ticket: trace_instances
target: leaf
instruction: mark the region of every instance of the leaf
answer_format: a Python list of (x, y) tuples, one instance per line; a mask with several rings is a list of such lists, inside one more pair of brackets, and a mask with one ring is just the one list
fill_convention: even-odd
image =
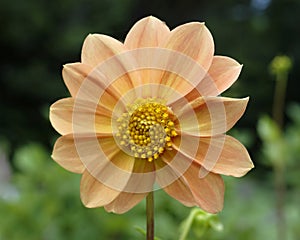
[(287, 113), (290, 119), (292, 119), (296, 124), (300, 124), (300, 104), (296, 103), (292, 103), (288, 105), (287, 109)]
[(277, 140), (281, 138), (281, 131), (279, 127), (276, 122), (269, 117), (265, 115), (258, 120), (258, 123), (257, 130), (260, 137), (263, 141), (273, 141)]
[[(138, 226), (136, 226), (134, 227), (136, 231), (140, 233), (144, 236), (146, 237), (146, 231), (142, 228)], [(160, 238), (156, 237), (154, 237), (154, 240), (162, 240)]]
[(14, 157), (14, 161), (17, 167), (22, 171), (31, 173), (33, 172), (40, 171), (40, 167), (42, 166), (43, 162), (43, 160), (48, 158), (47, 152), (45, 150), (40, 144), (32, 143), (31, 144), (24, 146), (16, 151), (16, 153)]

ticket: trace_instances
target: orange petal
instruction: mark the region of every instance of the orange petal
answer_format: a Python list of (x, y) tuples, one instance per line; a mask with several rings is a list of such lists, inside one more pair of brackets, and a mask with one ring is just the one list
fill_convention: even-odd
[(100, 182), (111, 188), (121, 192), (125, 189), (132, 174), (132, 170), (134, 165), (134, 157), (131, 156), (122, 151), (115, 142), (113, 137), (101, 137), (99, 138), (88, 142), (88, 145), (80, 141), (76, 142), (77, 150), (80, 156), (83, 163), (88, 171)]
[(214, 56), (212, 63), (205, 78), (201, 81), (197, 88), (202, 96), (215, 96), (219, 95), (231, 86), (237, 79), (241, 71), (242, 67), (237, 61), (229, 57), (223, 56)]
[[(191, 101), (203, 96), (215, 96), (219, 95), (231, 86), (237, 79), (241, 71), (242, 66), (238, 62), (231, 58), (224, 56), (214, 56), (212, 63), (206, 75), (196, 87), (184, 96), (186, 100)], [(177, 103), (171, 103), (174, 104), (179, 104)]]
[[(112, 110), (122, 94), (114, 86), (110, 85), (109, 81), (105, 75), (104, 75), (96, 69), (92, 70), (90, 66), (80, 63), (75, 63), (73, 64), (68, 64), (64, 65), (63, 74), (64, 79), (67, 86), (72, 96), (75, 98), (96, 103), (108, 107)], [(119, 81), (118, 83), (121, 88), (119, 89), (125, 89), (124, 85), (126, 85), (126, 81)]]
[(82, 133), (102, 133), (106, 135), (112, 133), (112, 128), (111, 124), (112, 112), (108, 109), (95, 103), (73, 98), (66, 98), (56, 101), (50, 108), (50, 120), (54, 128), (62, 135), (73, 133), (79, 134)]
[(158, 19), (152, 16), (141, 19), (137, 22), (131, 29), (127, 35), (124, 44), (128, 49), (131, 49), (147, 47), (154, 47), (158, 46), (165, 40), (168, 35), (170, 31), (166, 24)]
[(84, 204), (90, 207), (94, 207), (106, 205), (110, 203), (122, 192), (127, 189), (128, 184), (132, 174), (134, 163), (134, 158), (126, 154), (121, 150), (118, 147), (115, 143), (113, 137), (101, 137), (93, 141), (82, 141), (80, 138), (76, 140), (76, 147), (82, 161), (86, 168), (86, 178), (83, 178), (82, 183), (82, 200)]
[(211, 34), (204, 24), (205, 23), (193, 22), (194, 23), (189, 23), (179, 26), (171, 31), (169, 38), (165, 41), (164, 47), (181, 53), (190, 57), (203, 67), (203, 69), (208, 70), (211, 64), (213, 58), (214, 50), (214, 44), (213, 39)]
[(200, 177), (199, 174), (200, 170), (200, 166), (196, 164), (192, 164), (190, 168), (184, 173), (184, 177), (188, 183), (188, 184), (198, 206), (204, 210), (210, 213), (215, 213), (219, 212), (223, 209), (224, 195), (225, 188), (223, 180), (220, 175), (208, 172), (205, 177)]
[(100, 85), (102, 89), (118, 99), (123, 98), (124, 94), (133, 88), (133, 84), (132, 81), (139, 81), (140, 77), (138, 73), (134, 72), (137, 68), (136, 62), (130, 51), (125, 51), (126, 49), (122, 43), (110, 37), (105, 35), (94, 34), (88, 36), (83, 44), (82, 55), (82, 62), (95, 68), (93, 70), (89, 75), (88, 82), (82, 87), (88, 88), (88, 92), (94, 96), (98, 96), (98, 100), (102, 92), (100, 91), (99, 87), (93, 89), (93, 85)]
[(111, 109), (113, 109), (117, 101), (121, 101), (124, 105), (125, 98), (123, 97), (125, 93), (133, 88), (133, 86), (130, 77), (131, 74), (126, 72), (127, 71), (124, 65), (122, 65), (122, 60), (126, 61), (126, 58), (121, 58), (116, 57), (116, 58), (111, 59), (105, 64), (99, 66), (93, 69), (88, 65), (80, 63), (68, 64), (64, 65), (63, 74), (64, 79), (67, 86), (72, 96), (75, 98), (81, 99), (101, 104), (107, 106)]
[(125, 47), (129, 49), (145, 48), (149, 48), (132, 52), (137, 62), (142, 68), (138, 70), (138, 74), (142, 77), (137, 79), (135, 76), (135, 81), (132, 81), (135, 87), (141, 86), (137, 95), (142, 98), (153, 97), (157, 97), (157, 91), (156, 93), (157, 86), (149, 86), (146, 84), (152, 83), (159, 84), (163, 71), (156, 69), (155, 63), (159, 57), (157, 51), (154, 51), (154, 47), (159, 46), (166, 38), (169, 35), (170, 31), (166, 24), (158, 19), (152, 16), (141, 19), (135, 24), (128, 33), (124, 43)]
[(89, 134), (78, 134), (73, 136), (74, 138), (74, 142), (78, 156), (79, 156), (81, 161), (90, 172), (94, 174), (95, 170), (100, 171), (104, 168), (109, 164), (115, 164), (110, 162), (114, 157), (118, 155), (121, 150), (116, 144), (113, 137), (108, 137)]
[[(216, 173), (225, 175), (229, 175), (237, 177), (240, 177), (246, 174), (249, 170), (253, 168), (254, 166), (246, 149), (239, 141), (231, 137), (226, 135), (222, 135), (211, 137), (199, 137), (187, 135), (183, 135), (180, 140), (180, 137), (174, 138), (173, 143), (173, 147), (178, 151), (202, 165), (206, 170)], [(199, 147), (196, 150), (190, 147), (195, 145)]]
[(67, 170), (77, 173), (83, 173), (83, 172), (85, 168), (79, 157), (75, 146), (73, 137), (71, 135), (68, 135), (58, 138), (54, 146), (52, 157), (57, 163)]
[(105, 210), (109, 212), (113, 212), (118, 214), (122, 214), (130, 210), (146, 197), (148, 193), (132, 193), (122, 192), (114, 201), (109, 204), (105, 206), (104, 205)]
[(134, 166), (132, 170), (132, 173), (129, 180), (128, 181), (126, 186), (123, 190), (123, 191), (131, 193), (148, 193), (152, 191), (153, 191), (153, 185), (155, 181), (155, 174), (156, 174), (153, 162), (150, 162), (145, 159), (134, 158)]
[(158, 158), (155, 162), (156, 169), (158, 170), (156, 176), (157, 183), (161, 186), (166, 193), (186, 206), (193, 206), (197, 205), (188, 185), (184, 178), (165, 163), (159, 159)]
[(179, 132), (185, 133), (189, 135), (200, 136), (212, 136), (220, 134), (225, 132), (232, 128), (234, 124), (238, 121), (243, 114), (246, 108), (249, 98), (238, 99), (221, 97), (202, 97), (204, 98), (199, 98), (183, 106), (180, 104), (176, 104), (172, 105), (172, 109), (174, 113), (178, 119), (178, 123), (177, 127)]
[(100, 182), (86, 170), (84, 172), (82, 176), (80, 188), (80, 193), (81, 199), (83, 203), (86, 207), (92, 208), (99, 207), (106, 205), (112, 202), (120, 193), (119, 191), (110, 188)]
[(126, 212), (132, 208), (142, 200), (149, 192), (153, 190), (153, 185), (155, 181), (155, 175), (154, 164), (149, 162), (144, 159), (134, 159), (134, 166), (132, 170), (132, 173), (126, 185), (119, 196), (111, 203), (105, 206), (105, 209), (110, 212), (114, 212), (120, 214)]
[(94, 67), (111, 57), (124, 51), (125, 49), (122, 43), (113, 38), (109, 36), (98, 34), (89, 34), (86, 38), (83, 44), (82, 51), (82, 63), (89, 65), (92, 67)]
[(74, 63), (70, 64), (65, 64), (62, 72), (63, 78), (68, 89), (72, 96), (75, 97), (82, 83), (86, 78), (88, 75), (92, 70), (93, 69), (89, 66), (81, 63)]
[[(214, 46), (213, 39), (209, 31), (203, 23), (191, 23), (182, 25), (172, 30), (169, 36), (163, 46), (165, 48), (172, 51), (169, 53), (164, 53), (161, 58), (166, 58), (168, 59), (163, 61), (166, 62), (166, 67), (160, 83), (163, 85), (169, 86), (180, 93), (181, 97), (185, 95), (197, 86), (205, 75), (206, 75), (212, 61), (214, 52)], [(168, 99), (176, 100), (179, 96), (173, 96)], [(169, 95), (168, 91), (166, 94)]]
[(145, 92), (155, 94), (154, 97), (162, 98), (169, 102), (173, 102), (177, 99), (185, 95), (197, 86), (205, 75), (207, 74), (206, 70), (193, 59), (190, 56), (182, 54), (181, 52), (170, 49), (162, 48), (141, 48), (130, 51), (136, 60), (141, 78), (139, 81), (134, 81), (133, 84), (137, 87), (148, 88)]
[[(202, 167), (197, 163), (193, 161), (191, 162), (189, 158), (174, 150), (165, 152), (162, 156), (162, 159), (174, 169), (178, 174), (182, 174), (182, 177), (186, 183), (190, 190), (194, 198), (196, 205), (200, 207), (206, 211), (212, 213), (216, 213), (222, 210), (223, 206), (224, 194), (224, 184), (223, 180), (220, 175), (208, 172)], [(184, 162), (188, 162), (189, 166), (186, 171), (182, 171), (181, 167), (181, 163), (173, 163), (174, 159), (174, 154)], [(177, 195), (181, 194), (179, 191)]]

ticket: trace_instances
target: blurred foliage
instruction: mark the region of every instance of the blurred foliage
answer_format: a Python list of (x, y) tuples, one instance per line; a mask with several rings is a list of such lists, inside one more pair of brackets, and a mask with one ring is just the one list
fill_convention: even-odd
[[(79, 194), (79, 186), (80, 176), (65, 171), (50, 159), (47, 151), (39, 144), (32, 143), (17, 150), (13, 160), (18, 170), (7, 184), (6, 191), (11, 193), (0, 195), (0, 239), (8, 239), (12, 240), (27, 239), (37, 240), (44, 239), (50, 240), (71, 239), (105, 239), (109, 240), (118, 239), (144, 239), (135, 228), (145, 229), (145, 205), (144, 201), (126, 214), (118, 215), (107, 213), (102, 208), (96, 209), (87, 209), (81, 204)], [(225, 208), (218, 216), (205, 213), (198, 209), (192, 209), (185, 207), (160, 190), (155, 193), (155, 208), (156, 234), (159, 239), (166, 240), (178, 239), (180, 232), (179, 224), (185, 219), (184, 224), (191, 219), (192, 230), (186, 240), (201, 239), (230, 240), (275, 239), (276, 234), (275, 219), (273, 208), (273, 192), (269, 182), (261, 183), (246, 178), (238, 180), (227, 176), (224, 181), (226, 185)], [(300, 195), (291, 189), (290, 200), (286, 208), (289, 226), (289, 236), (287, 240), (296, 238), (300, 233), (298, 226), (300, 221), (298, 204)]]
[(131, 226), (131, 222), (123, 218), (119, 218), (115, 215), (109, 215), (109, 221), (102, 217), (103, 213), (102, 209), (91, 210), (83, 208), (79, 196), (79, 176), (67, 172), (55, 164), (50, 160), (48, 152), (38, 144), (30, 144), (18, 150), (14, 159), (18, 172), (13, 176), (11, 188), (14, 188), (16, 193), (5, 199), (1, 199), (0, 206), (1, 216), (6, 216), (0, 218), (0, 239), (51, 239), (55, 240), (64, 239), (97, 239), (97, 235), (107, 239), (118, 239), (121, 235), (125, 239), (129, 239), (128, 230)]
[(206, 234), (210, 229), (212, 229), (216, 231), (221, 231), (223, 230), (223, 226), (219, 219), (218, 215), (208, 213), (198, 208), (193, 208), (190, 212), (189, 216), (183, 221), (180, 227), (181, 229), (181, 233), (179, 239), (179, 240), (183, 240), (187, 239), (188, 234), (191, 229), (195, 236), (194, 238), (200, 238)]
[(275, 121), (270, 118), (271, 117), (265, 116), (261, 117), (258, 122), (258, 133), (263, 142), (262, 145), (262, 151), (263, 163), (269, 166), (274, 167), (284, 167), (288, 174), (286, 180), (288, 184), (292, 184), (299, 192), (300, 183), (299, 179), (300, 165), (299, 160), (300, 162), (300, 104), (294, 103), (288, 105), (287, 112), (290, 119), (285, 129), (281, 130)]
[[(225, 178), (226, 186), (225, 207), (218, 217), (224, 227), (222, 231), (216, 231), (208, 226), (203, 234), (202, 239), (229, 240), (276, 239), (276, 220), (272, 172), (272, 164), (279, 161), (286, 166), (287, 173), (284, 179), (287, 185), (286, 202), (284, 207), (288, 229), (287, 240), (296, 240), (300, 234), (300, 189), (299, 173), (300, 169), (300, 97), (299, 93), (300, 29), (298, 25), (300, 8), (300, 0), (217, 0), (213, 2), (209, 0), (167, 0), (163, 1), (133, 0), (112, 1), (106, 0), (62, 0), (37, 0), (15, 1), (1, 0), (0, 5), (1, 54), (0, 65), (0, 150), (5, 153), (0, 155), (1, 174), (6, 171), (5, 178), (11, 174), (11, 179), (0, 182), (0, 240), (39, 239), (143, 239), (142, 235), (134, 228), (145, 229), (145, 207), (143, 202), (128, 213), (121, 216), (107, 213), (102, 209), (87, 209), (82, 206), (79, 195), (80, 176), (65, 171), (50, 159), (50, 152), (57, 135), (50, 125), (48, 118), (49, 106), (55, 101), (68, 95), (61, 77), (62, 64), (80, 61), (80, 50), (85, 37), (90, 33), (102, 33), (123, 40), (133, 23), (147, 15), (157, 16), (164, 21), (172, 28), (185, 22), (196, 21), (205, 21), (214, 36), (216, 47), (216, 54), (232, 56), (244, 65), (240, 78), (224, 95), (235, 97), (250, 96), (250, 102), (245, 115), (230, 133), (237, 138), (248, 147), (256, 167), (246, 178), (240, 179)], [(156, 234), (159, 239), (177, 239), (180, 233), (178, 226), (194, 212), (167, 196), (162, 190), (155, 193)], [(284, 128), (279, 128), (271, 117), (273, 94), (276, 82), (269, 80), (274, 78), (269, 74), (269, 63), (276, 54), (285, 54), (291, 58), (293, 66), (287, 88), (286, 101), (289, 103), (284, 116)], [(193, 222), (187, 239), (198, 239), (207, 223), (200, 216), (200, 222)], [(11, 172), (2, 160), (3, 156), (7, 156), (12, 168)]]

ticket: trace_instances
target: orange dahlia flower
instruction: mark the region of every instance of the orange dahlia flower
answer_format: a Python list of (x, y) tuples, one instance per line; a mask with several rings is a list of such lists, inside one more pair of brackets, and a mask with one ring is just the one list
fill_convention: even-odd
[(108, 211), (119, 213), (126, 212), (142, 200), (148, 193), (160, 188), (186, 206), (198, 206), (207, 211), (213, 213), (220, 211), (223, 207), (224, 185), (221, 174), (241, 177), (254, 167), (246, 148), (235, 139), (225, 134), (238, 120), (244, 113), (249, 98), (237, 99), (218, 96), (233, 84), (238, 77), (242, 66), (233, 59), (225, 56), (214, 56), (214, 42), (211, 34), (203, 23), (193, 22), (179, 26), (170, 31), (165, 23), (154, 17), (147, 17), (135, 23), (123, 43), (106, 35), (92, 34), (85, 39), (82, 50), (81, 62), (64, 65), (63, 78), (72, 96), (58, 101), (50, 107), (50, 119), (53, 126), (62, 136), (56, 141), (52, 156), (55, 161), (67, 170), (82, 174), (80, 189), (81, 199), (84, 205), (91, 208), (103, 206)]

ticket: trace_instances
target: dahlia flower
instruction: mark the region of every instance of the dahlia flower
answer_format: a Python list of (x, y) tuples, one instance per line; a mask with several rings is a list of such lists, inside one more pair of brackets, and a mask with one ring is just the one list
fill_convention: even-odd
[(104, 207), (108, 212), (123, 213), (132, 208), (154, 190), (161, 188), (168, 194), (186, 206), (198, 206), (208, 212), (213, 213), (219, 212), (223, 208), (224, 184), (221, 175), (239, 177), (244, 175), (254, 166), (246, 149), (238, 140), (225, 134), (239, 119), (244, 113), (249, 98), (236, 99), (219, 96), (238, 79), (242, 66), (232, 58), (224, 56), (214, 56), (214, 42), (211, 34), (204, 23), (194, 22), (181, 25), (170, 31), (164, 22), (152, 16), (138, 21), (131, 29), (123, 43), (109, 36), (97, 34), (89, 34), (83, 44), (81, 62), (66, 64), (63, 69), (63, 78), (71, 96), (57, 101), (50, 107), (50, 121), (58, 133), (62, 135), (55, 144), (52, 156), (55, 161), (69, 171), (82, 174), (80, 187), (81, 199), (86, 207)]

